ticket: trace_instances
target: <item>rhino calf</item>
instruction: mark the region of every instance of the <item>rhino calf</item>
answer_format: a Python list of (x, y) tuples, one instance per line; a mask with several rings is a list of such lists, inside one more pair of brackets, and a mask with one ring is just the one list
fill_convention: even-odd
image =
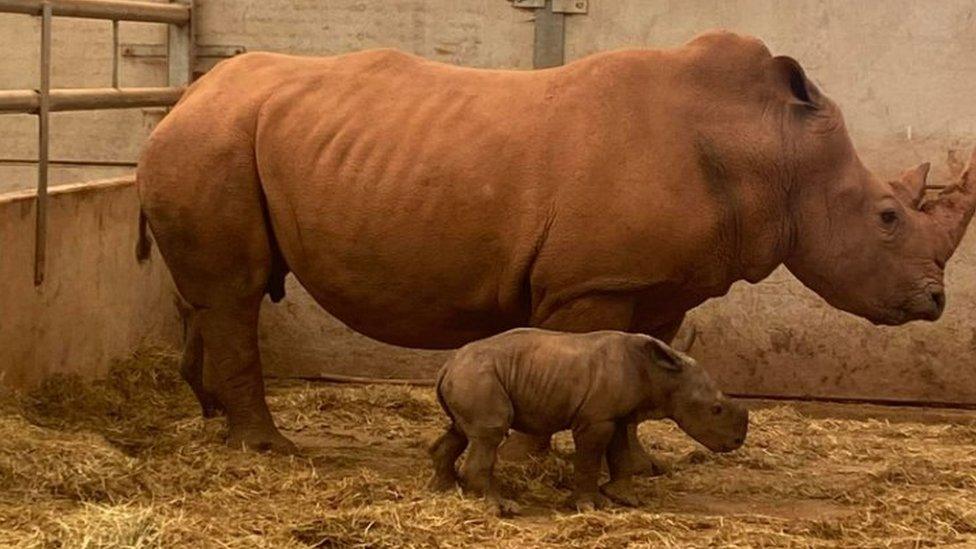
[[(502, 498), (492, 475), (498, 447), (509, 429), (534, 435), (547, 435), (571, 428), (575, 445), (575, 489), (568, 503), (582, 511), (605, 506), (608, 498), (624, 505), (637, 505), (630, 481), (634, 470), (627, 447), (626, 424), (639, 420), (671, 418), (690, 436), (715, 452), (733, 451), (744, 443), (748, 425), (748, 411), (722, 394), (702, 367), (693, 359), (648, 336), (612, 331), (573, 334), (534, 329), (518, 329), (463, 346), (441, 369), (437, 384), (438, 400), (453, 423), (430, 449), (435, 471), (429, 486), (436, 491), (451, 488), (459, 481), (454, 462), (470, 446), (463, 473), (466, 490), (489, 498), (501, 514), (518, 513), (518, 505)], [(611, 481), (598, 488), (601, 460), (606, 455)]]

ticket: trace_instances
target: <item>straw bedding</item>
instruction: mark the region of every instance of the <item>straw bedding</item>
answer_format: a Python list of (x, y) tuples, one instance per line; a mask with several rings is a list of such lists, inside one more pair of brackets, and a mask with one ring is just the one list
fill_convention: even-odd
[(577, 514), (560, 507), (571, 481), (571, 439), (558, 435), (555, 455), (527, 464), (502, 464), (498, 475), (527, 511), (524, 516), (502, 519), (490, 515), (484, 502), (456, 494), (432, 495), (423, 488), (430, 469), (424, 449), (446, 423), (429, 388), (274, 383), (269, 401), (282, 429), (304, 449), (300, 457), (247, 454), (222, 447), (223, 421), (199, 419), (194, 399), (178, 377), (174, 355), (148, 350), (113, 368), (107, 379), (88, 384), (69, 377), (55, 378), (27, 396), (3, 395), (0, 404), (0, 546), (37, 547), (499, 547), (750, 546), (877, 547), (976, 546), (976, 414), (950, 424), (810, 418), (788, 405), (755, 411), (746, 447), (726, 456), (707, 453), (668, 422), (648, 423), (640, 431), (645, 444), (672, 462), (670, 474), (638, 481), (643, 507)]

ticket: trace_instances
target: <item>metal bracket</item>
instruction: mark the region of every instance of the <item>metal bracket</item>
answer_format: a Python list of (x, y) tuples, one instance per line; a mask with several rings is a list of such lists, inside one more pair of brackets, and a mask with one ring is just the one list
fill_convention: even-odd
[(511, 0), (512, 4), (512, 7), (517, 8), (526, 9), (545, 8), (545, 0)]
[[(552, 0), (552, 13), (573, 14), (584, 14), (588, 13), (588, 0)], [(511, 0), (512, 7), (523, 9), (537, 9), (546, 7), (546, 0)]]
[(588, 0), (552, 0), (552, 13), (577, 14), (588, 14)]

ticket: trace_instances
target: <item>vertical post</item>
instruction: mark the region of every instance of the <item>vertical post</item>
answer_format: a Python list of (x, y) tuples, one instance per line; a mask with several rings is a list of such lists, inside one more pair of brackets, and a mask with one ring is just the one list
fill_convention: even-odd
[(39, 285), (44, 281), (46, 257), (49, 148), (49, 122), (52, 33), (52, 5), (45, 1), (42, 6), (41, 34), (39, 104), (38, 117), (39, 153), (36, 205), (35, 214), (36, 218), (35, 235), (35, 262), (34, 279), (35, 285)]
[(534, 39), (533, 67), (537, 69), (561, 66), (564, 62), (565, 14), (553, 12), (553, 0), (547, 0), (545, 7), (535, 10)]
[(168, 25), (168, 86), (183, 86), (189, 84), (192, 78), (194, 50), (193, 52), (194, 10), (192, 0), (174, 0), (177, 2), (188, 6), (190, 10), (190, 17), (188, 22), (183, 25)]
[(113, 58), (112, 87), (118, 89), (120, 86), (120, 61), (119, 24), (118, 20), (112, 20), (113, 46)]

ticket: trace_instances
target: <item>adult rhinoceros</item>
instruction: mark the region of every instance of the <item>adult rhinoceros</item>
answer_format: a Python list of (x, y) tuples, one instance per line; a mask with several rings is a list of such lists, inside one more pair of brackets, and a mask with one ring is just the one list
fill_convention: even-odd
[(387, 49), (317, 59), (258, 53), (226, 60), (194, 84), (152, 134), (138, 166), (141, 206), (181, 295), (192, 307), (182, 370), (208, 413), (219, 405), (227, 411), (230, 445), (288, 451), (294, 446), (277, 431), (266, 404), (256, 334), (259, 306), (265, 292), (280, 300), (285, 276), (290, 270), (320, 305), (352, 328), (379, 341), (410, 347), (449, 348), (521, 325), (569, 331), (616, 329), (672, 338), (687, 311), (710, 297), (722, 296), (736, 280), (760, 281), (781, 264), (834, 306), (885, 325), (939, 317), (943, 309), (943, 267), (961, 238), (976, 203), (968, 181), (923, 207), (919, 203), (928, 166), (917, 167), (896, 184), (881, 182), (865, 169), (852, 147), (840, 110), (809, 81), (796, 60), (772, 56), (760, 40), (712, 31), (676, 49), (601, 53), (558, 68), (536, 71), (480, 70), (445, 65)]

